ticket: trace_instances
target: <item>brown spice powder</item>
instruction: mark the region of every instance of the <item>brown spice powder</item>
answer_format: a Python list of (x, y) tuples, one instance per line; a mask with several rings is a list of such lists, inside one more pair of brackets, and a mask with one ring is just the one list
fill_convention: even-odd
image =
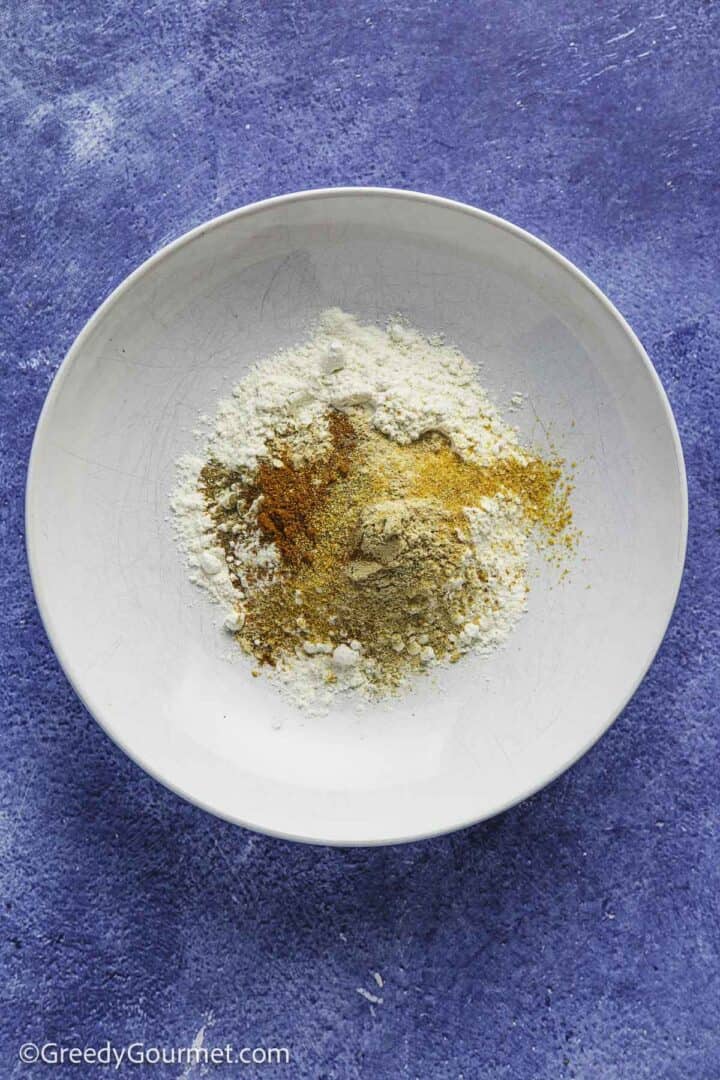
[[(240, 522), (256, 499), (261, 499), (256, 522), (265, 540), (275, 544), (287, 566), (295, 566), (309, 560), (316, 536), (314, 523), (318, 512), (324, 504), (333, 485), (349, 472), (352, 452), (357, 438), (353, 425), (344, 413), (333, 409), (328, 418), (331, 448), (326, 457), (299, 465), (294, 462), (290, 453), (280, 445), (273, 448), (272, 460), (262, 461), (251, 483), (237, 471), (231, 470), (216, 461), (209, 461), (200, 472), (199, 488), (205, 499), (208, 512), (216, 526), (216, 538), (231, 564), (234, 539), (233, 528)], [(231, 579), (237, 581), (231, 566)]]
[(265, 539), (275, 543), (284, 562), (291, 566), (310, 561), (316, 535), (314, 522), (318, 512), (326, 502), (330, 488), (342, 477), (347, 476), (356, 439), (354, 427), (344, 413), (333, 409), (328, 418), (331, 446), (329, 453), (323, 459), (296, 465), (288, 452), (278, 447), (278, 456), (281, 466), (265, 461), (260, 465), (253, 485), (246, 490), (245, 500), (249, 506), (259, 494), (263, 496), (258, 514), (257, 523)]

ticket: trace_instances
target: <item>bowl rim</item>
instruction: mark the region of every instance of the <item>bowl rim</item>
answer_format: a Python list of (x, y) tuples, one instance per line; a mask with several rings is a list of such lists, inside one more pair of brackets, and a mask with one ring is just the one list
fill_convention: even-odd
[[(57, 368), (38, 417), (28, 463), (25, 494), (25, 538), (30, 577), (40, 617), (51, 646), (64, 673), (84, 707), (113, 742), (147, 774), (180, 797), (219, 818), (267, 836), (312, 845), (338, 847), (373, 847), (415, 842), (449, 834), (493, 818), (545, 788), (582, 758), (608, 730), (627, 706), (649, 670), (662, 643), (675, 608), (686, 562), (688, 527), (688, 497), (687, 476), (681, 441), (670, 402), (657, 372), (641, 342), (621, 313), (592, 280), (552, 246), (502, 217), (457, 200), (413, 190), (378, 186), (342, 186), (307, 189), (263, 199), (218, 215), (165, 244), (130, 273), (109, 294), (85, 324)], [(124, 294), (162, 261), (195, 240), (242, 217), (248, 217), (278, 206), (312, 200), (369, 196), (411, 201), (466, 214), (503, 230), (546, 254), (586, 288), (620, 327), (644, 365), (658, 395), (673, 442), (682, 503), (681, 539), (682, 553), (674, 589), (647, 658), (630, 690), (610, 713), (605, 724), (575, 753), (516, 795), (499, 804), (487, 813), (422, 833), (360, 840), (286, 832), (238, 817), (208, 803), (170, 780), (129, 747), (117, 730), (92, 703), (91, 696), (82, 689), (82, 670), (67, 657), (44, 590), (32, 497), (33, 488), (37, 485), (39, 449), (69, 370), (93, 330)]]

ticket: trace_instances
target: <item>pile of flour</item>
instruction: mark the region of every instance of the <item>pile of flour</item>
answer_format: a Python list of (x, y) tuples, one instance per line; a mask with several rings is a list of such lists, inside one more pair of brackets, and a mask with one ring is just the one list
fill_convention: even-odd
[[(178, 482), (171, 501), (176, 532), (193, 581), (205, 589), (224, 610), (227, 630), (237, 630), (243, 619), (243, 587), (234, 585), (197, 481), (201, 470), (210, 459), (249, 478), (271, 453), (270, 444), (279, 438), (289, 439), (298, 460), (310, 459), (327, 451), (330, 438), (327, 422), (328, 408), (364, 407), (374, 427), (395, 442), (406, 445), (431, 430), (443, 433), (461, 458), (483, 465), (507, 456), (525, 460), (515, 430), (504, 422), (476, 378), (475, 368), (460, 352), (437, 339), (429, 339), (397, 318), (386, 328), (360, 324), (354, 316), (334, 308), (323, 313), (310, 340), (257, 363), (219, 406), (211, 431), (198, 453), (178, 461)], [(480, 506), (466, 511), (477, 557), (487, 573), (491, 602), (458, 632), (458, 649), (488, 651), (503, 643), (525, 608), (527, 543), (517, 503), (506, 499), (484, 499)], [(349, 688), (361, 691), (365, 684), (362, 650), (354, 648), (357, 658), (349, 665), (345, 649), (340, 652), (341, 662), (332, 653), (300, 649), (281, 666), (277, 674), (300, 704), (312, 697), (326, 699)], [(234, 553), (240, 570), (260, 567), (271, 576), (279, 555), (272, 544), (260, 540)]]
[(324, 426), (327, 409), (363, 405), (371, 410), (374, 427), (398, 443), (410, 443), (429, 430), (443, 432), (461, 456), (484, 462), (518, 448), (516, 432), (504, 423), (477, 380), (474, 366), (456, 349), (425, 337), (397, 320), (386, 330), (362, 323), (338, 309), (330, 309), (320, 317), (313, 339), (257, 364), (218, 409), (214, 430), (206, 449), (208, 454), (229, 467), (253, 470), (274, 435), (297, 432), (299, 448), (305, 431), (308, 452), (317, 451), (318, 426)]

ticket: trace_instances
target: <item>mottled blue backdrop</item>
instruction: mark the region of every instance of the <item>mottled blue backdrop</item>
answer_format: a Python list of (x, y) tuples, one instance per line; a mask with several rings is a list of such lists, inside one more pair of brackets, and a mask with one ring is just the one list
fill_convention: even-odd
[[(2, 1077), (110, 1075), (90, 1067), (27, 1068), (16, 1060), (20, 1042), (53, 1040), (70, 1045), (124, 1043), (288, 1046), (292, 1065), (210, 1070), (213, 1075), (511, 1080), (716, 1080), (720, 1075), (720, 876), (718, 782), (718, 440), (720, 9), (703, 0), (646, 0), (623, 4), (581, 0), (353, 0), (188, 0), (179, 4), (153, 0), (11, 0), (0, 9), (2, 88), (0, 353), (2, 357), (1, 739)], [(78, 331), (106, 294), (160, 245), (213, 215), (266, 196), (338, 183), (409, 187), (466, 200), (525, 226), (569, 256), (605, 290), (639, 333), (667, 387), (684, 443), (692, 498), (688, 567), (671, 629), (647, 679), (612, 730), (586, 758), (544, 792), (492, 822), (444, 839), (386, 850), (322, 850), (266, 839), (213, 819), (147, 778), (113, 746), (77, 701), (49, 648), (33, 601), (23, 550), (22, 491), (33, 429), (53, 373)], [(204, 1071), (177, 1066), (122, 1069), (120, 1075), (194, 1078)], [(375, 1005), (356, 992), (360, 987), (384, 997)]]

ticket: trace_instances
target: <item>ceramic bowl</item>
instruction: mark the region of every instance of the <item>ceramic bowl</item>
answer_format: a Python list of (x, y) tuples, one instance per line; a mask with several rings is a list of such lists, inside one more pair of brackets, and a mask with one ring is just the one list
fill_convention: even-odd
[[(381, 189), (335, 189), (284, 196), (231, 212), (183, 236), (147, 261), (118, 287), (84, 328), (55, 377), (38, 425), (27, 483), (27, 539), (34, 588), (47, 632), (64, 670), (88, 709), (113, 739), (146, 771), (181, 795), (220, 816), (259, 831), (309, 842), (373, 844), (412, 840), (453, 830), (498, 813), (545, 785), (585, 753), (621, 711), (651, 663), (672, 613), (684, 561), (688, 512), (682, 451), (668, 401), (647, 355), (622, 317), (588, 279), (547, 245), (496, 217), (464, 205), (421, 194)], [(376, 323), (399, 311), (424, 332), (441, 332), (481, 366), (480, 379), (502, 409), (517, 391), (527, 396), (525, 406), (509, 416), (527, 440), (544, 447), (548, 436), (562, 456), (577, 463), (573, 507), (582, 540), (567, 581), (540, 561), (534, 571), (528, 611), (505, 648), (488, 658), (470, 658), (421, 681), (397, 701), (359, 709), (348, 703), (317, 719), (298, 711), (231, 649), (220, 611), (190, 583), (173, 539), (168, 506), (176, 458), (194, 447), (192, 429), (253, 362), (302, 338), (316, 314), (333, 304)]]

